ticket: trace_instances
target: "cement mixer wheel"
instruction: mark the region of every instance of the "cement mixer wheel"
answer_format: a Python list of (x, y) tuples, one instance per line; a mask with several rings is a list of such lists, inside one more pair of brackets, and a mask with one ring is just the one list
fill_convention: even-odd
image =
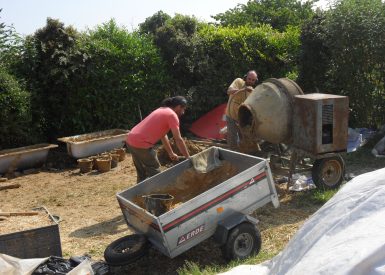
[(321, 159), (318, 159), (314, 162), (312, 170), (312, 175), (313, 181), (318, 188), (323, 189), (334, 189), (338, 188), (341, 184), (344, 178), (345, 169), (345, 165), (344, 161), (342, 157), (338, 155), (335, 156)]

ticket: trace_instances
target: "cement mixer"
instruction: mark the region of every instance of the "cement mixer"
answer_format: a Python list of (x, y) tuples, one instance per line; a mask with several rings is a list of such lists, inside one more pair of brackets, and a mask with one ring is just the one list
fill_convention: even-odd
[[(300, 87), (292, 80), (285, 78), (276, 79), (271, 78), (258, 85), (238, 110), (239, 123), (241, 130), (245, 129), (253, 134), (244, 135), (257, 140), (262, 140), (277, 145), (277, 154), (270, 157), (272, 167), (280, 165), (281, 170), (287, 171), (290, 185), (293, 173), (311, 171), (313, 181), (319, 188), (326, 189), (336, 188), (343, 182), (345, 171), (345, 165), (340, 153), (347, 152), (348, 122), (348, 98), (344, 96), (317, 93), (305, 95)], [(279, 144), (285, 144), (289, 149), (289, 158), (285, 157), (279, 149)]]

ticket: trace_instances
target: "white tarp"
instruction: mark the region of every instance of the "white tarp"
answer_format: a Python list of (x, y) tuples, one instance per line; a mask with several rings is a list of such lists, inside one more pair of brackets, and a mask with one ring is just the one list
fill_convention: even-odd
[[(0, 275), (31, 275), (39, 266), (41, 264), (47, 261), (50, 258), (41, 258), (21, 259), (4, 254), (0, 254)], [(68, 273), (68, 275), (95, 275), (92, 268), (91, 263), (88, 259), (86, 259)]]
[(357, 274), (385, 274), (385, 168), (358, 176), (347, 183), (341, 189), (304, 224), (282, 252), (272, 259), (259, 265), (244, 265), (238, 266), (223, 274), (256, 274), (260, 275), (269, 274)]
[(0, 274), (5, 275), (27, 275), (32, 274), (35, 269), (42, 263), (46, 261), (49, 258), (43, 258), (25, 259), (21, 259), (4, 254), (0, 254)]

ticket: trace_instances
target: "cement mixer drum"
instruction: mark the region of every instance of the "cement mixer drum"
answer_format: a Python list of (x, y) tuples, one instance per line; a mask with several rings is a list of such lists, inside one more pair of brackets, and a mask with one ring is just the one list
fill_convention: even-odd
[(289, 144), (292, 143), (292, 127), (293, 105), (293, 99), (294, 95), (302, 95), (303, 93), (300, 87), (292, 80), (285, 78), (276, 79), (272, 77), (256, 87), (253, 91), (240, 107), (238, 112), (240, 128), (245, 130), (250, 129), (253, 136), (257, 140), (262, 139), (274, 144), (283, 143)]

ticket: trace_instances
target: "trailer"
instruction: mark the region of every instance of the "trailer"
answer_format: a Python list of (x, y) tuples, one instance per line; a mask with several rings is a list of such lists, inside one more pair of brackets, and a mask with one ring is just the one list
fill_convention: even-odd
[[(130, 188), (117, 194), (117, 199), (127, 224), (136, 234), (120, 238), (109, 245), (105, 251), (105, 260), (112, 265), (120, 265), (129, 263), (145, 252), (147, 241), (166, 256), (173, 258), (193, 247), (212, 236), (222, 247), (226, 259), (242, 259), (259, 252), (261, 244), (260, 234), (256, 226), (258, 220), (248, 214), (270, 202), (276, 207), (280, 205), (268, 162), (264, 159), (216, 147), (211, 147), (161, 173), (149, 178)], [(162, 203), (162, 195), (175, 200), (174, 207), (167, 207), (164, 212), (156, 213), (146, 199), (152, 196)], [(211, 171), (196, 172), (197, 164), (205, 163), (207, 168), (211, 166)]]

